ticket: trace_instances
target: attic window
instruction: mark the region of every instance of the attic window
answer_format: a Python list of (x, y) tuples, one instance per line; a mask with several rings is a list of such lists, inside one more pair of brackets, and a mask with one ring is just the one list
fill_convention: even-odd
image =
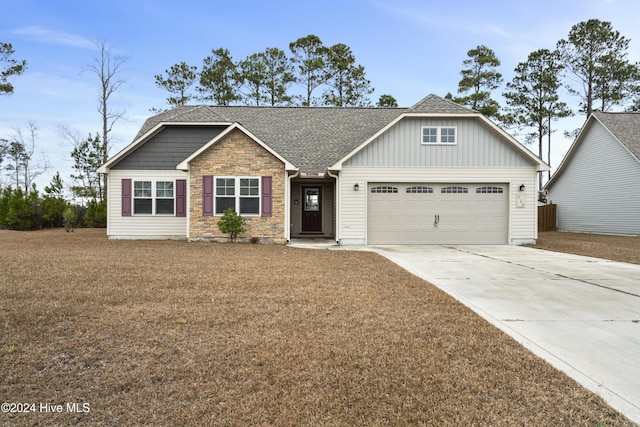
[(457, 142), (456, 134), (457, 132), (457, 127), (431, 126), (422, 126), (422, 139), (421, 143), (424, 145), (455, 145)]

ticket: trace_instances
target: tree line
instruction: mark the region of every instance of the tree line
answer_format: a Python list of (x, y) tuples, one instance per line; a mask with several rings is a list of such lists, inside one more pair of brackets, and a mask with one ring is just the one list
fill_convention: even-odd
[[(628, 60), (629, 40), (613, 29), (611, 22), (593, 19), (575, 24), (566, 38), (559, 40), (554, 49), (538, 49), (515, 67), (513, 79), (505, 85), (501, 94), (506, 104), (501, 106), (494, 96), (503, 87), (504, 79), (499, 70), (501, 64), (495, 52), (483, 44), (467, 52), (456, 94), (448, 93), (446, 98), (479, 111), (510, 131), (524, 132), (524, 143), (538, 143), (538, 157), (543, 158), (543, 144), (546, 136), (549, 157), (553, 122), (580, 112), (587, 117), (595, 110), (609, 111), (613, 109), (640, 110), (640, 66)], [(167, 109), (193, 102), (208, 102), (220, 105), (368, 107), (373, 89), (363, 66), (358, 64), (350, 47), (342, 43), (326, 47), (319, 37), (312, 34), (290, 43), (288, 53), (276, 46), (234, 62), (229, 50), (222, 48), (212, 50), (199, 67), (180, 62), (154, 77), (156, 86), (168, 92)], [(88, 68), (100, 81), (98, 110), (101, 117), (102, 130), (83, 138), (74, 129), (62, 128), (63, 137), (73, 145), (71, 156), (74, 161), (71, 190), (76, 203), (67, 202), (65, 209), (73, 205), (79, 209), (77, 221), (100, 225), (106, 222), (105, 180), (95, 171), (109, 156), (109, 134), (124, 112), (111, 109), (110, 99), (125, 81), (121, 76), (126, 57), (114, 55), (106, 43), (96, 43), (99, 54)], [(60, 209), (45, 219), (45, 211), (56, 205), (50, 201), (63, 194), (55, 190), (63, 185), (58, 173), (41, 196), (33, 184), (34, 178), (46, 170), (50, 165), (35, 163), (33, 157), (36, 134), (35, 124), (30, 123), (28, 132), (18, 131), (8, 139), (0, 139), (0, 169), (4, 175), (0, 181), (0, 228), (37, 228), (61, 223)], [(14, 60), (12, 44), (0, 42), (0, 95), (13, 93), (10, 80), (26, 71), (26, 60)], [(580, 101), (576, 113), (561, 98), (562, 88)], [(375, 105), (385, 107), (398, 107), (393, 95), (383, 94)], [(30, 215), (32, 220), (19, 226), (15, 218)], [(302, 88), (295, 93), (293, 85)], [(24, 214), (17, 214), (21, 205)]]
[[(234, 61), (229, 50), (224, 48), (215, 49), (203, 59), (201, 67), (180, 62), (154, 77), (156, 85), (170, 93), (166, 100), (169, 107), (182, 106), (193, 100), (223, 105), (239, 104), (260, 106), (264, 105), (273, 106), (292, 105), (307, 106), (318, 105), (342, 107), (363, 107), (372, 105), (369, 96), (374, 90), (366, 76), (365, 68), (358, 64), (350, 47), (342, 43), (326, 47), (318, 36), (311, 34), (289, 43), (289, 54), (280, 48), (271, 47), (261, 52), (254, 53), (239, 61)], [(302, 88), (302, 95), (292, 95), (291, 87), (295, 84)], [(389, 95), (378, 102), (390, 103)]]

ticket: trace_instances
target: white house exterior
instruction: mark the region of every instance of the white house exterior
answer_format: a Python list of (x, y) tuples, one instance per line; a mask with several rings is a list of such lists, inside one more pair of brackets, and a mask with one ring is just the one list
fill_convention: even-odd
[(108, 176), (108, 237), (113, 238), (180, 238), (192, 240), (219, 240), (225, 238), (215, 226), (225, 206), (233, 207), (248, 219), (245, 239), (256, 238), (264, 242), (282, 243), (296, 237), (318, 237), (335, 239), (339, 244), (518, 244), (535, 242), (537, 235), (536, 174), (549, 166), (481, 114), (431, 94), (410, 108), (211, 107), (207, 106), (181, 107), (148, 119), (133, 143), (99, 169)]
[(611, 234), (640, 235), (640, 143), (640, 113), (612, 113), (594, 112), (588, 119), (557, 170), (544, 188), (548, 193), (549, 200), (557, 205), (557, 226), (559, 230)]

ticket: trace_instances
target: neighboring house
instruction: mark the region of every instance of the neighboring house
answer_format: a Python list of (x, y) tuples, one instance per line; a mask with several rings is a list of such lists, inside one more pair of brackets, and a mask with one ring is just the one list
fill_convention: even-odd
[(594, 112), (585, 123), (557, 170), (543, 189), (548, 191), (549, 200), (557, 205), (557, 226), (559, 230), (614, 234), (640, 235), (640, 113), (612, 113)]
[(177, 238), (201, 241), (226, 239), (215, 225), (226, 208), (232, 207), (246, 219), (246, 233), (238, 238), (259, 238), (261, 242), (284, 243), (295, 237), (313, 236), (331, 238), (342, 244), (517, 244), (534, 242), (537, 237), (536, 174), (549, 169), (547, 165), (480, 113), (431, 94), (410, 108), (249, 107), (245, 106), (182, 106), (149, 118), (132, 143), (98, 169), (107, 175), (108, 194), (107, 234), (110, 238), (131, 239)]

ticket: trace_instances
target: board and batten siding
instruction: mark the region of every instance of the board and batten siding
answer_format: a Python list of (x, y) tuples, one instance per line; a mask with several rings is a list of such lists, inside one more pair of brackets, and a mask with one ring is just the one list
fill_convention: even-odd
[[(107, 215), (107, 237), (114, 239), (187, 239), (187, 217), (180, 217), (173, 215), (142, 215), (122, 216), (122, 179), (130, 179), (134, 181), (174, 181), (178, 179), (188, 180), (187, 172), (175, 170), (154, 171), (146, 170), (111, 170), (108, 175), (107, 197), (109, 201)], [(189, 193), (187, 190), (187, 198)]]
[[(345, 162), (344, 166), (376, 166), (395, 167), (399, 166), (416, 167), (437, 167), (441, 166), (464, 167), (491, 167), (495, 166), (516, 167), (528, 167), (532, 164), (518, 152), (503, 141), (498, 135), (475, 119), (416, 119), (408, 118), (399, 122), (390, 129)], [(423, 126), (438, 127), (456, 127), (457, 144), (427, 145), (421, 144)]]
[[(340, 186), (340, 217), (338, 222), (341, 228), (339, 238), (342, 244), (366, 244), (367, 228), (367, 184), (377, 182), (422, 183), (468, 183), (489, 184), (500, 183), (507, 184), (509, 189), (508, 216), (508, 228), (507, 232), (508, 242), (512, 244), (533, 243), (537, 237), (536, 173), (534, 167), (524, 168), (416, 168), (344, 167), (341, 173)], [(523, 197), (524, 207), (517, 207), (517, 197)], [(521, 184), (525, 184), (525, 191), (520, 193), (519, 188)], [(354, 191), (354, 186), (358, 182), (359, 191)]]
[(557, 225), (559, 230), (600, 233), (640, 235), (640, 192), (637, 187), (640, 182), (640, 163), (597, 121), (593, 121), (566, 168), (549, 189), (549, 200), (557, 205)]

